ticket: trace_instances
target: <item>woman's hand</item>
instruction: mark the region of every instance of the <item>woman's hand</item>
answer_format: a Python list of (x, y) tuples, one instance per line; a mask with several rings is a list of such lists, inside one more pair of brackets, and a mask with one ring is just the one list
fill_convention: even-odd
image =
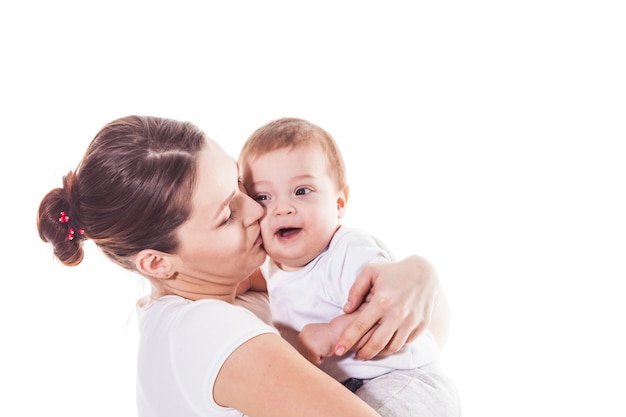
[(437, 326), (431, 326), (440, 334), (433, 334), (441, 346), (447, 335), (449, 319), (446, 300), (440, 290), (440, 283), (434, 267), (424, 258), (414, 255), (398, 262), (370, 264), (364, 268), (353, 285), (344, 308), (344, 313), (350, 313), (356, 310), (367, 297), (369, 302), (358, 315), (356, 319), (343, 333), (335, 347), (335, 354), (339, 356), (350, 350), (368, 331), (373, 330), (369, 339), (357, 353), (357, 358), (365, 360), (370, 359), (380, 354), (384, 355), (397, 352), (407, 343), (415, 339), (425, 328), (430, 327), (432, 319)]

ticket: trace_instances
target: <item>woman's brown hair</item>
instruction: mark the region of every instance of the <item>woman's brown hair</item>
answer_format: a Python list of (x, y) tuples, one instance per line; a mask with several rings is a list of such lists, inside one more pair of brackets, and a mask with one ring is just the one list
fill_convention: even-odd
[(51, 190), (41, 201), (38, 212), (37, 224), (41, 240), (51, 243), (56, 257), (67, 266), (79, 265), (83, 258), (83, 240), (89, 238), (113, 261), (125, 268), (135, 270), (133, 255), (148, 248), (170, 253), (177, 249), (176, 229), (189, 217), (191, 196), (196, 178), (197, 155), (207, 142), (204, 133), (193, 124), (164, 118), (141, 116), (128, 116), (113, 121), (103, 127), (93, 139), (77, 169), (64, 176), (62, 187)]

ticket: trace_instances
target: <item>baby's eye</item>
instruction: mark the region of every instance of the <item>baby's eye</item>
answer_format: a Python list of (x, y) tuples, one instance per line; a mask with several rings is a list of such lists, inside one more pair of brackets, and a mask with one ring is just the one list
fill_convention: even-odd
[(295, 193), (295, 194), (299, 196), (301, 195), (305, 195), (311, 192), (311, 189), (303, 187), (302, 188), (298, 188)]
[(264, 206), (266, 206), (271, 203), (270, 202), (271, 199), (269, 195), (265, 194), (258, 194), (254, 196), (254, 200), (255, 200), (260, 204)]

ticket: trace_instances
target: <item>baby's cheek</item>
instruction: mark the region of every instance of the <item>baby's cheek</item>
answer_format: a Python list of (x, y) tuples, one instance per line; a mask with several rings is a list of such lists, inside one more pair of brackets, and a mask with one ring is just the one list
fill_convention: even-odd
[(260, 222), (261, 231), (262, 237), (264, 237), (269, 236), (270, 230), (268, 222), (266, 219), (261, 219)]

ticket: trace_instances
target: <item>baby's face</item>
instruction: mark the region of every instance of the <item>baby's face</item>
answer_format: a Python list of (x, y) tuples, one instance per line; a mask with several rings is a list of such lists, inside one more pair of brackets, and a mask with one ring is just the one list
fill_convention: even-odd
[(325, 250), (338, 226), (345, 209), (346, 197), (343, 190), (338, 190), (330, 176), (326, 157), (321, 148), (317, 146), (308, 146), (292, 149), (285, 148), (270, 152), (248, 162), (243, 181), (249, 195), (265, 207), (265, 214), (261, 221), (261, 229), (265, 250), (284, 270), (301, 268)]

